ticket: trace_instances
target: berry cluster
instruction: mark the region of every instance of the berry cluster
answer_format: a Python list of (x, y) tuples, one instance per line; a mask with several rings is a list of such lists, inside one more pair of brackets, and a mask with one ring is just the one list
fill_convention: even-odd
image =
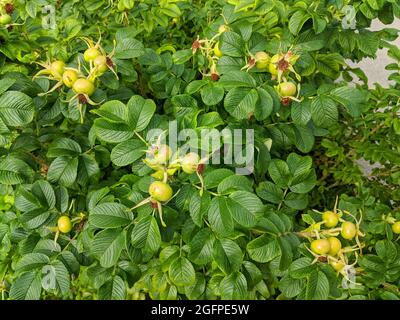
[(298, 75), (293, 67), (299, 57), (289, 50), (288, 52), (276, 54), (271, 57), (265, 52), (261, 51), (257, 52), (254, 56), (250, 54), (247, 65), (243, 69), (249, 70), (255, 66), (260, 71), (268, 71), (271, 75), (272, 79), (277, 79), (278, 83), (275, 88), (281, 99), (281, 103), (286, 106), (289, 105), (292, 100), (299, 101), (298, 97), (299, 93), (298, 86), (292, 81), (288, 80), (290, 73), (294, 73), (297, 79), (300, 80), (300, 76)]
[[(348, 277), (348, 273), (351, 268), (356, 265), (358, 256), (357, 252), (361, 253), (363, 247), (359, 238), (365, 236), (360, 230), (361, 220), (357, 220), (354, 216), (347, 211), (343, 211), (336, 208), (337, 202), (333, 211), (326, 211), (322, 213), (314, 210), (322, 215), (322, 221), (313, 223), (306, 229), (298, 234), (308, 238), (310, 242), (310, 247), (308, 249), (315, 258), (314, 262), (326, 262), (330, 264), (334, 270), (343, 275), (348, 281), (352, 281)], [(349, 263), (350, 253), (354, 253), (355, 259), (354, 263)], [(342, 218), (343, 216), (350, 217), (354, 222), (349, 221)], [(353, 245), (348, 242), (356, 241)], [(347, 247), (342, 246), (346, 242)], [(339, 222), (341, 224), (338, 228)]]
[(192, 44), (192, 50), (193, 54), (200, 51), (203, 56), (207, 57), (209, 66), (209, 72), (205, 71), (202, 71), (203, 76), (209, 77), (213, 81), (217, 81), (219, 78), (219, 74), (217, 70), (216, 64), (219, 58), (223, 57), (223, 54), (219, 47), (219, 43), (218, 39), (224, 32), (229, 31), (229, 27), (226, 25), (221, 25), (218, 30), (218, 33), (210, 39), (201, 39), (197, 38)]
[[(68, 102), (77, 98), (79, 106), (85, 104), (97, 105), (99, 104), (89, 99), (94, 93), (96, 89), (96, 80), (108, 70), (111, 70), (118, 79), (118, 77), (114, 69), (114, 65), (112, 60), (113, 52), (108, 56), (100, 44), (100, 39), (95, 45), (90, 38), (81, 38), (84, 40), (88, 47), (83, 54), (83, 59), (88, 63), (89, 68), (84, 67), (85, 71), (84, 73), (81, 69), (81, 64), (79, 59), (78, 62), (78, 68), (68, 67), (63, 60), (48, 61), (44, 63), (37, 63), (44, 68), (38, 72), (34, 77), (44, 77), (57, 83), (48, 91), (41, 95), (45, 95), (63, 86), (72, 89), (75, 94)], [(81, 122), (83, 122), (83, 115), (81, 110)]]
[(162, 204), (164, 204), (171, 200), (173, 196), (173, 191), (168, 182), (176, 172), (180, 171), (180, 170), (187, 174), (192, 174), (196, 173), (201, 183), (200, 192), (201, 194), (203, 192), (204, 186), (202, 174), (205, 166), (203, 162), (207, 159), (200, 159), (198, 153), (190, 152), (182, 156), (178, 152), (174, 154), (172, 150), (168, 145), (157, 142), (156, 144), (150, 145), (146, 151), (147, 157), (142, 161), (149, 167), (156, 171), (150, 175), (156, 180), (151, 183), (148, 190), (150, 197), (137, 204), (134, 208), (150, 203), (151, 207), (158, 210), (161, 222), (163, 226), (166, 226), (162, 217)]
[[(277, 79), (278, 83), (275, 88), (281, 99), (282, 104), (286, 106), (289, 105), (292, 100), (299, 101), (299, 85), (288, 79), (291, 72), (300, 81), (301, 77), (296, 72), (293, 66), (299, 58), (299, 55), (294, 54), (290, 49), (288, 52), (275, 54), (271, 58), (266, 52), (262, 51), (256, 52), (254, 55), (248, 51), (249, 57), (248, 55), (247, 64), (241, 69), (247, 71), (255, 67), (260, 71), (266, 71), (270, 73), (273, 79)], [(209, 73), (203, 72), (203, 76), (210, 76), (212, 81), (217, 81), (219, 78), (219, 74), (217, 70), (216, 63), (224, 54), (220, 47), (220, 43), (217, 39), (225, 32), (230, 30), (230, 28), (224, 24), (219, 27), (218, 32), (215, 36), (210, 39), (196, 39), (192, 44), (192, 50), (193, 54), (200, 50), (203, 55), (208, 58), (210, 68)]]

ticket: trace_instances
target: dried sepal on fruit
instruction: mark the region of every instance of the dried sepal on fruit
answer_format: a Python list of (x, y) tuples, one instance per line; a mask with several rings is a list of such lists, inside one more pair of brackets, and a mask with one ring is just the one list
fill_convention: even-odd
[(85, 51), (83, 55), (85, 61), (89, 63), (90, 67), (89, 74), (88, 78), (95, 79), (101, 76), (108, 70), (109, 70), (114, 74), (117, 79), (119, 79), (115, 69), (115, 65), (112, 59), (115, 53), (116, 43), (115, 39), (113, 42), (114, 47), (111, 53), (108, 55), (101, 45), (101, 33), (98, 40), (95, 44), (93, 40), (87, 37), (80, 37), (86, 44), (88, 48)]
[(65, 62), (61, 60), (57, 60), (51, 61), (49, 60), (45, 62), (35, 62), (39, 65), (40, 65), (43, 69), (37, 72), (33, 77), (33, 79), (38, 78), (47, 78), (47, 79), (52, 81), (56, 81), (56, 84), (50, 89), (47, 92), (39, 94), (41, 96), (46, 95), (56, 90), (62, 86), (63, 84), (63, 75), (65, 71)]
[(269, 73), (273, 76), (277, 78), (278, 82), (281, 82), (282, 76), (286, 76), (290, 73), (293, 73), (298, 81), (302, 81), (300, 75), (296, 72), (293, 66), (300, 57), (300, 56), (295, 54), (293, 51), (290, 50), (285, 53), (279, 53), (272, 56), (268, 68)]

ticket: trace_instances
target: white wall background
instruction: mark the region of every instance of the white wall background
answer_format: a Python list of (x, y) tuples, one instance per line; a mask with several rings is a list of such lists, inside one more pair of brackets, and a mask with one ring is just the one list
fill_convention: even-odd
[[(369, 80), (369, 86), (373, 86), (374, 83), (378, 83), (385, 87), (388, 86), (388, 81), (387, 79), (391, 72), (384, 69), (386, 65), (392, 62), (392, 59), (387, 56), (387, 49), (382, 49), (378, 51), (377, 59), (365, 58), (360, 63), (356, 64), (350, 62), (349, 65), (354, 66), (359, 66), (366, 74)], [(373, 30), (380, 30), (384, 28), (393, 28), (400, 29), (400, 20), (397, 19), (395, 22), (390, 25), (384, 25), (378, 20), (373, 21), (372, 25), (370, 29)], [(392, 43), (400, 47), (400, 37)]]
[[(349, 62), (349, 65), (356, 66), (360, 67), (365, 73), (369, 80), (369, 86), (373, 87), (374, 83), (378, 83), (386, 88), (389, 84), (389, 81), (387, 79), (391, 72), (387, 70), (385, 70), (385, 66), (393, 61), (391, 58), (387, 56), (387, 49), (381, 49), (377, 54), (377, 59), (364, 58), (360, 63), (356, 64)], [(365, 175), (367, 176), (371, 174), (373, 168), (379, 167), (382, 165), (378, 163), (371, 164), (363, 159), (359, 159), (357, 162), (363, 169)], [(400, 20), (396, 20), (393, 24), (389, 25), (383, 25), (380, 21), (376, 20), (372, 22), (371, 30), (379, 30), (386, 27), (389, 28), (395, 28), (400, 29)], [(400, 47), (400, 36), (392, 43)]]

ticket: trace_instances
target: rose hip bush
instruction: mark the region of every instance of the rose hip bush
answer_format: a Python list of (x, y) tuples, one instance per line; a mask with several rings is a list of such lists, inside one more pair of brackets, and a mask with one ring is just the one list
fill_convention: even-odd
[[(58, 1), (0, 0), (0, 211), (0, 289), (2, 299), (400, 299), (400, 204), (400, 50), (391, 44), (399, 31), (387, 27), (375, 32), (367, 29), (375, 18), (387, 25), (400, 16), (400, 6), (396, 0), (257, 1), (113, 0)], [(240, 150), (252, 151), (254, 163), (247, 175), (238, 174), (241, 164), (206, 161), (223, 148), (222, 138), (206, 156), (184, 151), (184, 140), (177, 150), (168, 144), (170, 125), (174, 120), (178, 130), (254, 130), (254, 142), (235, 141)], [(370, 89), (364, 72), (347, 63), (375, 57), (378, 49), (386, 47), (394, 61), (386, 67), (391, 71), (389, 88), (376, 84)], [(155, 128), (161, 133), (148, 138)]]

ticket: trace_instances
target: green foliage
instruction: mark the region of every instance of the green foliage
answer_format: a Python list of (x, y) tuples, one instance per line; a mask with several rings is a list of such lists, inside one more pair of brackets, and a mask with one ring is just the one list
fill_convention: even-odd
[[(13, 0), (12, 22), (0, 29), (0, 287), (2, 299), (302, 299), (313, 300), (338, 299), (399, 299), (400, 267), (399, 235), (391, 228), (400, 218), (400, 49), (390, 44), (399, 32), (389, 27), (375, 32), (368, 29), (373, 18), (388, 24), (400, 16), (400, 5), (395, 1), (356, 0), (352, 1), (271, 0), (261, 1), (90, 0), (57, 2), (54, 17), (43, 12), (43, 1)], [(180, 130), (254, 129), (254, 146), (243, 139), (234, 147), (254, 150), (254, 167), (248, 175), (236, 174), (244, 166), (237, 163), (195, 163), (194, 173), (185, 172), (178, 156), (177, 163), (151, 163), (146, 158), (158, 137), (168, 136), (172, 120)], [(357, 62), (366, 57), (374, 58), (379, 48), (387, 48), (392, 61), (389, 65), (391, 85), (387, 88), (377, 84), (371, 89), (362, 70), (349, 66), (347, 61)], [(49, 64), (57, 60), (65, 62), (66, 67), (94, 85), (94, 93), (80, 93), (66, 85)], [(338, 237), (345, 248), (338, 256), (315, 256), (308, 243), (317, 235)], [(320, 212), (339, 211), (341, 221), (354, 221), (358, 233), (354, 240), (340, 237), (341, 227), (325, 229)], [(149, 197), (149, 185), (156, 180), (163, 180), (172, 187), (173, 197), (161, 202)], [(107, 60), (104, 72), (83, 57), (87, 47), (96, 46)], [(58, 224), (60, 216), (69, 216), (73, 227), (71, 232), (62, 233)], [(290, 82), (296, 86), (296, 94), (287, 96), (278, 89), (281, 82)], [(261, 68), (255, 54), (261, 52), (276, 60)], [(211, 153), (223, 152), (223, 141), (218, 140)], [(355, 28), (345, 28), (343, 20), (354, 18)], [(345, 268), (335, 271), (332, 261), (345, 262)], [(351, 5), (356, 11), (342, 11), (345, 4)], [(4, 1), (0, 1), (0, 14), (4, 13)], [(373, 167), (365, 171), (365, 163)]]

